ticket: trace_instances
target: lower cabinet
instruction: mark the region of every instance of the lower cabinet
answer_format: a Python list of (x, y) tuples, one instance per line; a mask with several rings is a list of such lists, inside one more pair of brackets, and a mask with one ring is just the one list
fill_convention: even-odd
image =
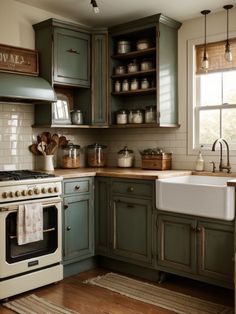
[(81, 179), (63, 180), (64, 192), (64, 197), (63, 201), (64, 211), (64, 237), (63, 258), (64, 264), (73, 263), (85, 259), (94, 255), (94, 208), (93, 203), (94, 199), (93, 194), (93, 178), (85, 178)]
[(96, 207), (95, 211), (96, 215), (96, 253), (100, 255), (107, 256), (119, 260), (147, 267), (153, 267), (153, 238), (152, 217), (154, 210), (154, 182), (150, 181), (109, 178), (99, 177), (96, 181), (95, 189), (96, 193)]
[(234, 264), (233, 260), (234, 252), (234, 222), (221, 221), (213, 219), (208, 219), (191, 216), (170, 214), (159, 212), (158, 215), (157, 249), (158, 253), (158, 267), (167, 272), (172, 272), (185, 275), (190, 274), (194, 275), (198, 279), (211, 283), (216, 283), (223, 286), (231, 286), (233, 283), (233, 274)]

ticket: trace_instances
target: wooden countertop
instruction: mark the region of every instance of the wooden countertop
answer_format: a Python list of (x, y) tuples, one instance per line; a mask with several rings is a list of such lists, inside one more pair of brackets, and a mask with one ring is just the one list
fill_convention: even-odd
[(199, 172), (188, 170), (166, 170), (162, 171), (150, 170), (144, 170), (140, 168), (111, 168), (107, 167), (105, 168), (89, 168), (67, 169), (55, 169), (53, 173), (57, 176), (60, 176), (66, 179), (72, 178), (76, 178), (90, 176), (96, 176), (115, 177), (135, 179), (151, 180), (160, 179), (177, 176), (187, 175), (191, 175), (191, 174), (195, 175), (216, 176), (223, 176), (229, 178), (228, 186), (236, 186), (236, 172), (230, 174), (223, 172), (216, 172), (214, 173), (205, 171)]
[(79, 168), (77, 169), (55, 169), (53, 173), (57, 176), (60, 176), (64, 178), (71, 178), (91, 176), (101, 176), (112, 177), (129, 178), (149, 180), (172, 177), (173, 176), (190, 175), (192, 172), (188, 170), (170, 170), (162, 171), (148, 170), (144, 170), (140, 168), (130, 168), (126, 169), (122, 168)]

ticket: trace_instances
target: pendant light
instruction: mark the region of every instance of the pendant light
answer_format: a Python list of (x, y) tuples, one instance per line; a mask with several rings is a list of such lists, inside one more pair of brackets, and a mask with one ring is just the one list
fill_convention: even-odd
[(93, 9), (95, 14), (98, 14), (100, 11), (98, 6), (96, 0), (91, 0), (90, 4), (92, 5)]
[(233, 8), (233, 5), (226, 5), (222, 7), (227, 11), (227, 37), (225, 45), (225, 52), (224, 56), (226, 61), (231, 62), (233, 59), (230, 45), (228, 37), (229, 22), (229, 18), (228, 13), (229, 15), (229, 10)]
[(203, 70), (207, 71), (207, 70), (209, 67), (209, 61), (207, 56), (206, 45), (206, 16), (212, 11), (208, 10), (204, 10), (200, 12), (202, 13), (200, 14), (204, 15), (205, 19), (204, 17), (204, 49), (203, 58), (201, 64)]

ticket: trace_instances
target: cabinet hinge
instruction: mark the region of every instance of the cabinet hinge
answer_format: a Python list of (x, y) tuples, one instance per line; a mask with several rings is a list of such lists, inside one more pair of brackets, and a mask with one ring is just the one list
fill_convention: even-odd
[(159, 29), (156, 33), (157, 38), (159, 38), (160, 37), (160, 33)]

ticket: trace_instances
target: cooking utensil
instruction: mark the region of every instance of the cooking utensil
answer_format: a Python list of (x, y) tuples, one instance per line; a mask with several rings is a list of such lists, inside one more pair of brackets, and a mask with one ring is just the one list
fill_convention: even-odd
[(41, 152), (43, 156), (46, 156), (46, 154), (45, 150), (47, 145), (46, 142), (42, 141), (37, 145), (37, 149)]
[(37, 148), (38, 144), (35, 143), (29, 146), (29, 148), (30, 152), (37, 156), (38, 155), (40, 155), (40, 153), (38, 149)]
[(57, 135), (56, 133), (52, 135), (52, 140), (54, 140), (57, 144), (58, 146), (59, 142), (59, 138), (58, 133)]
[(57, 145), (56, 141), (52, 140), (50, 142), (45, 148), (46, 155), (53, 155), (53, 154), (55, 151), (58, 145)]

